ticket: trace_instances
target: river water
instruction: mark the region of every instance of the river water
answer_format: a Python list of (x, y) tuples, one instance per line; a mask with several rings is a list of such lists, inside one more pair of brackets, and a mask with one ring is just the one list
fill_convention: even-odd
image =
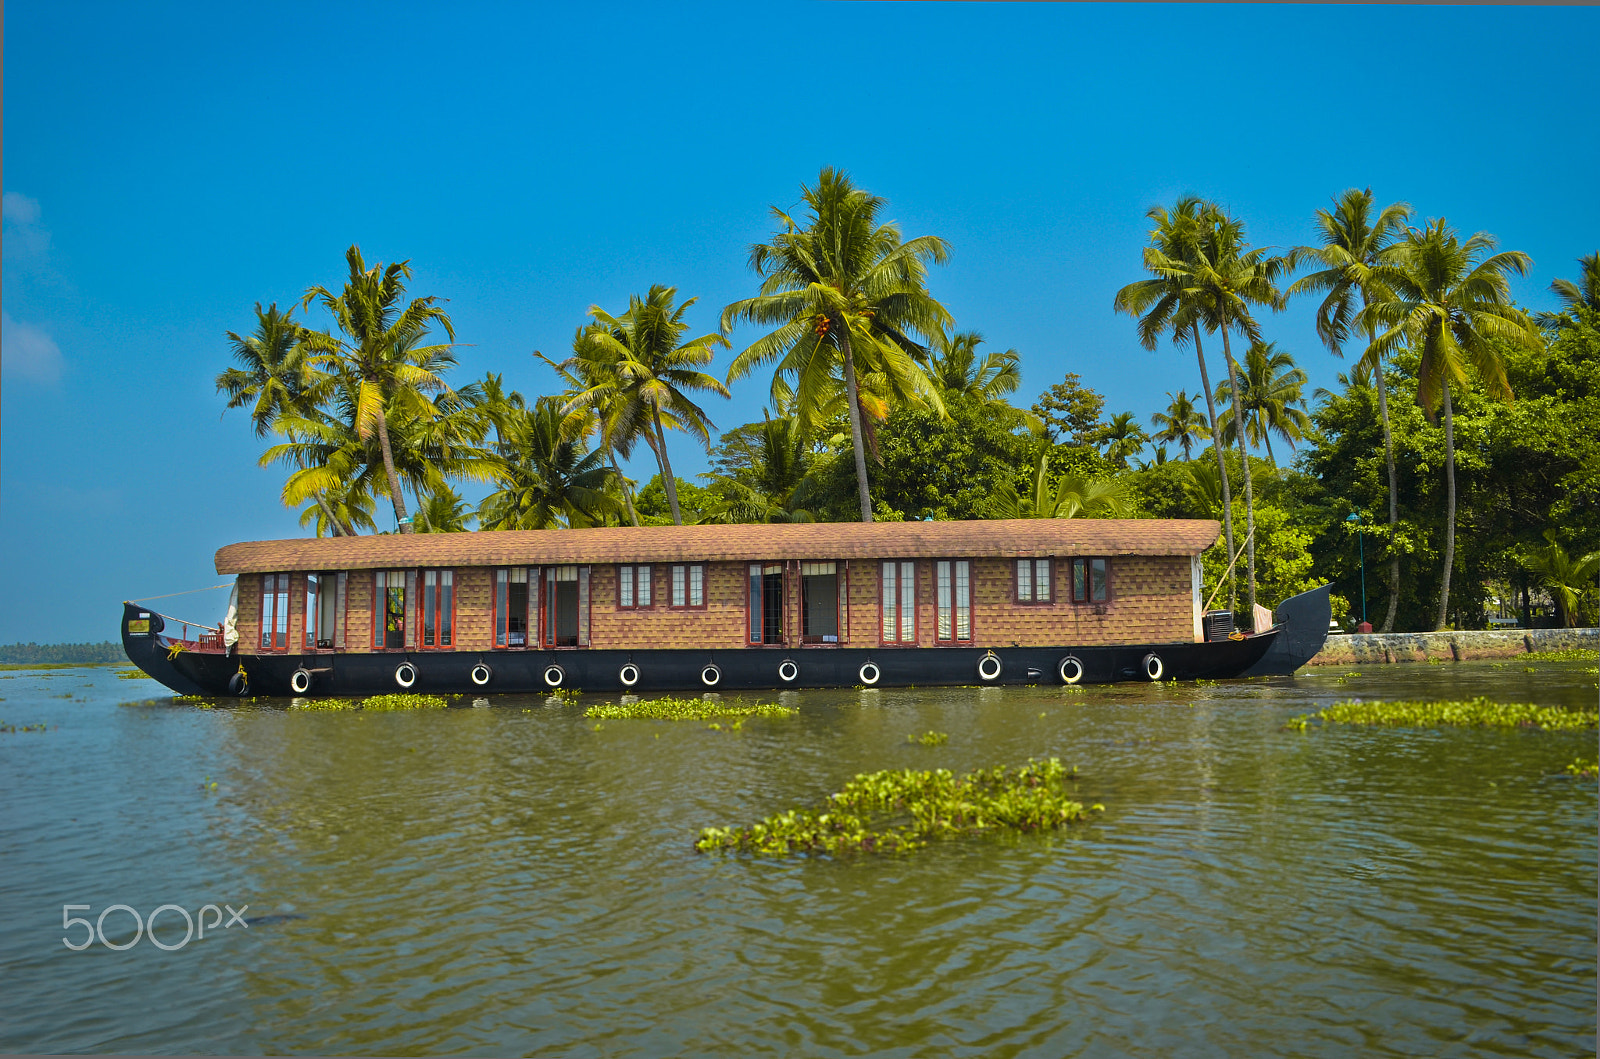
[[(717, 731), (698, 722), (586, 721), (580, 704), (504, 696), (485, 707), (396, 714), (286, 712), (284, 704), (202, 709), (161, 696), (159, 686), (99, 668), (0, 673), (0, 793), (0, 1052), (909, 1056), (1569, 1056), (1595, 1052), (1597, 784), (1564, 775), (1567, 762), (1596, 755), (1596, 733), (1282, 728), (1285, 719), (1344, 697), (1466, 697), (1574, 705), (1597, 699), (1595, 669), (1584, 662), (1347, 668), (1202, 687), (1149, 686), (784, 693), (800, 714)], [(891, 767), (970, 768), (1054, 755), (1080, 768), (1082, 800), (1106, 805), (1093, 821), (1047, 837), (952, 842), (901, 858), (755, 860), (693, 851), (698, 831), (813, 803), (859, 772)], [(146, 916), (163, 903), (201, 914), (207, 936), (186, 943), (183, 914), (163, 911), (152, 942), (117, 903)], [(90, 929), (62, 917), (99, 919), (104, 937), (75, 952)], [(942, 747), (907, 743), (929, 729), (950, 735)]]

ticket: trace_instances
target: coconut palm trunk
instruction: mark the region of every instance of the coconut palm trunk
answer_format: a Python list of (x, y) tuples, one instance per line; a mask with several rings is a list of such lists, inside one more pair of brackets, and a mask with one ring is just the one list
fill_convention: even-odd
[(398, 531), (403, 534), (410, 534), (414, 532), (403, 496), (403, 492), (396, 469), (384, 410), (381, 406), (377, 409), (375, 425), (378, 435)]
[(667, 450), (659, 408), (655, 408), (652, 416), (655, 432), (653, 437), (647, 435), (656, 454), (661, 472), (663, 487), (667, 496), (674, 524), (679, 526), (683, 525), (676, 488), (676, 484)]
[(353, 531), (345, 527), (320, 491), (314, 495), (316, 504), (328, 521), (334, 536), (354, 536)]
[(1447, 514), (1445, 543), (1439, 611), (1433, 631), (1443, 630), (1446, 621), (1455, 546), (1456, 510), (1457, 504), (1453, 426), (1453, 412), (1450, 383), (1447, 377), (1443, 384), (1443, 404), (1446, 456)]
[(1244, 480), (1247, 518), (1245, 550), (1247, 557), (1247, 597), (1251, 615), (1251, 626), (1254, 630), (1254, 614), (1256, 603), (1255, 555), (1253, 505), (1253, 488), (1243, 420), (1239, 413), (1241, 391), (1237, 365), (1231, 353), (1231, 345), (1228, 334), (1228, 321), (1224, 315), (1219, 328), (1222, 334), (1225, 355), (1234, 402), (1236, 434), (1242, 462), (1242, 474)]
[[(1388, 499), (1389, 505), (1390, 548), (1395, 547), (1395, 532), (1398, 520), (1397, 507), (1397, 476), (1393, 449), (1392, 434), (1386, 399), (1386, 384), (1380, 363), (1374, 371), (1385, 449), (1389, 489)], [(1392, 552), (1389, 561), (1390, 596), (1387, 613), (1380, 631), (1385, 633), (1392, 632), (1397, 612), (1399, 591), (1400, 563), (1398, 554)]]
[[(1235, 553), (1234, 536), (1232, 520), (1230, 486), (1213, 393), (1203, 353), (1200, 328), (1197, 322), (1193, 328), (1203, 392), (1205, 394), (1213, 441), (1213, 449), (1218, 464), (1222, 501), (1222, 519), (1227, 551), (1230, 563)], [(1229, 611), (1237, 611), (1237, 595), (1231, 565), (1227, 575), (1229, 580)]]
[(632, 500), (631, 491), (627, 483), (627, 479), (623, 476), (618, 465), (614, 449), (609, 444), (605, 444), (606, 452), (612, 469), (617, 479), (622, 492), (626, 509), (632, 525), (637, 527), (641, 525)]
[(833, 319), (834, 326), (839, 328), (840, 346), (842, 354), (855, 467), (858, 483), (862, 523), (872, 523), (873, 515), (866, 466), (857, 378), (853, 358), (853, 352), (847, 325), (841, 320)]

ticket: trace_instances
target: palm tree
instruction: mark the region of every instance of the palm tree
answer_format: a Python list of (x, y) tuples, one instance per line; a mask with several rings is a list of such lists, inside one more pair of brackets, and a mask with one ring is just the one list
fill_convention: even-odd
[[(1168, 266), (1174, 262), (1193, 262), (1200, 256), (1206, 203), (1197, 197), (1183, 196), (1170, 211), (1160, 206), (1150, 207), (1145, 216), (1155, 224), (1149, 233), (1150, 243), (1143, 252), (1144, 267), (1154, 275), (1121, 288), (1114, 298), (1113, 310), (1137, 317), (1137, 331), (1142, 347), (1153, 352), (1162, 336), (1169, 336), (1174, 346), (1181, 348), (1191, 338), (1195, 345), (1210, 432), (1215, 436), (1218, 420), (1201, 338), (1203, 296), (1188, 285), (1182, 273), (1173, 273)], [(1220, 512), (1229, 555), (1234, 554), (1234, 529), (1228, 472), (1221, 445), (1213, 445), (1222, 497)], [(1237, 594), (1231, 569), (1228, 575), (1230, 610), (1237, 610)]]
[[(610, 353), (585, 339), (585, 326), (580, 326), (575, 334), (573, 355), (558, 363), (538, 351), (533, 354), (559, 374), (567, 386), (563, 394), (565, 417), (562, 435), (570, 440), (598, 435), (599, 448), (605, 455), (631, 524), (636, 527), (641, 525), (633, 499), (633, 481), (623, 474), (618, 463), (618, 452), (626, 459), (646, 428), (642, 404), (632, 400), (622, 387), (614, 369), (616, 359)], [(588, 394), (583, 402), (577, 400)]]
[(1575, 627), (1578, 623), (1578, 609), (1582, 597), (1596, 589), (1596, 578), (1600, 571), (1600, 550), (1573, 558), (1556, 540), (1554, 530), (1548, 529), (1543, 533), (1547, 545), (1532, 550), (1523, 564), (1550, 592), (1558, 608), (1563, 627)]
[(599, 451), (585, 451), (577, 441), (563, 436), (564, 415), (558, 399), (540, 397), (533, 408), (517, 409), (509, 418), (505, 441), (498, 447), (494, 482), (499, 488), (484, 499), (477, 513), (481, 529), (545, 529), (564, 525), (575, 527), (601, 525), (615, 512), (615, 501), (605, 492), (612, 472)]
[(376, 434), (399, 533), (413, 532), (396, 468), (388, 421), (395, 412), (422, 412), (428, 403), (421, 394), (448, 390), (440, 374), (456, 363), (448, 344), (419, 345), (434, 324), (442, 327), (453, 344), (455, 337), (450, 319), (432, 296), (413, 299), (402, 306), (411, 269), (407, 261), (367, 268), (358, 245), (347, 250), (348, 277), (338, 296), (322, 286), (309, 287), (301, 304), (319, 301), (334, 319), (343, 337), (313, 333), (308, 344), (337, 371), (358, 382), (353, 422), (361, 439)]
[(1041, 449), (1035, 461), (1032, 488), (1029, 495), (1021, 496), (1011, 482), (1002, 482), (994, 492), (994, 509), (996, 518), (1126, 518), (1133, 513), (1133, 490), (1125, 477), (1094, 478), (1066, 473), (1052, 481), (1048, 474), (1048, 450)]
[(979, 360), (976, 347), (984, 342), (983, 335), (974, 331), (955, 333), (942, 330), (934, 336), (932, 353), (927, 362), (928, 371), (935, 385), (945, 394), (957, 393), (986, 404), (1003, 404), (1005, 395), (1016, 391), (1020, 384), (1020, 357), (1015, 349), (988, 352)]
[(806, 494), (812, 485), (811, 461), (806, 442), (792, 417), (773, 418), (765, 413), (763, 421), (724, 435), (715, 461), (719, 468), (706, 475), (715, 498), (713, 512), (702, 521), (717, 523), (782, 523), (815, 521), (815, 514), (805, 504)]
[(310, 362), (306, 347), (307, 329), (292, 319), (294, 308), (282, 313), (274, 302), (264, 311), (259, 302), (254, 305), (257, 319), (255, 331), (248, 338), (231, 331), (226, 333), (234, 357), (243, 367), (229, 367), (216, 377), (217, 390), (228, 395), (226, 410), (252, 404), (250, 418), (256, 437), (265, 437), (280, 414), (296, 410), (312, 383)]
[(1106, 444), (1105, 457), (1118, 469), (1127, 470), (1129, 457), (1138, 453), (1150, 439), (1136, 421), (1136, 415), (1132, 412), (1122, 412), (1114, 415), (1103, 429), (1101, 439)]
[(1540, 312), (1535, 318), (1541, 326), (1554, 329), (1570, 325), (1582, 309), (1592, 313), (1600, 313), (1600, 251), (1579, 258), (1580, 279), (1577, 283), (1559, 277), (1548, 286), (1565, 308), (1557, 313)]
[(1437, 412), (1442, 403), (1446, 449), (1447, 518), (1442, 585), (1435, 630), (1441, 629), (1446, 621), (1455, 542), (1456, 496), (1452, 388), (1469, 385), (1468, 367), (1472, 368), (1492, 397), (1513, 399), (1496, 341), (1538, 350), (1543, 344), (1535, 324), (1511, 302), (1507, 273), (1525, 274), (1532, 260), (1524, 253), (1512, 251), (1495, 252), (1498, 240), (1483, 231), (1462, 242), (1442, 218), (1431, 222), (1423, 231), (1411, 230), (1372, 272), (1375, 284), (1387, 295), (1364, 308), (1355, 320), (1358, 325), (1387, 328), (1373, 343), (1375, 363), (1403, 341), (1420, 354), (1417, 399), (1430, 423), (1437, 423)]
[(1182, 449), (1186, 461), (1191, 460), (1191, 450), (1193, 443), (1211, 438), (1211, 432), (1204, 417), (1200, 415), (1191, 398), (1185, 391), (1180, 389), (1175, 397), (1170, 390), (1167, 394), (1170, 400), (1168, 410), (1164, 413), (1158, 412), (1151, 415), (1151, 425), (1159, 429), (1152, 440), (1163, 443), (1177, 443)]
[(684, 393), (694, 389), (731, 396), (722, 382), (697, 369), (713, 360), (715, 346), (729, 346), (724, 335), (713, 333), (686, 340), (684, 314), (699, 299), (691, 297), (675, 307), (676, 288), (653, 284), (645, 298), (632, 295), (628, 311), (618, 318), (593, 305), (589, 311), (594, 322), (579, 330), (574, 342), (574, 356), (562, 364), (593, 383), (570, 399), (564, 412), (593, 408), (600, 418), (602, 446), (624, 448), (641, 435), (656, 456), (675, 525), (683, 525), (676, 487), (666, 444), (666, 427), (687, 432), (710, 448), (708, 415)]
[[(1409, 204), (1398, 201), (1378, 211), (1370, 188), (1365, 190), (1348, 189), (1335, 201), (1333, 210), (1318, 209), (1315, 220), (1322, 245), (1315, 247), (1296, 247), (1288, 254), (1291, 269), (1308, 260), (1324, 267), (1296, 281), (1286, 291), (1288, 297), (1319, 291), (1327, 292), (1316, 314), (1316, 330), (1326, 347), (1336, 356), (1342, 356), (1342, 344), (1348, 339), (1352, 322), (1356, 315), (1355, 296), (1359, 292), (1362, 309), (1385, 293), (1376, 288), (1370, 270), (1382, 261), (1387, 250), (1402, 233), (1413, 211)], [(1359, 368), (1374, 378), (1383, 433), (1389, 495), (1389, 524), (1392, 537), (1398, 522), (1398, 484), (1382, 359), (1372, 348), (1374, 333), (1369, 326), (1365, 331), (1368, 348)], [(1400, 560), (1398, 552), (1391, 553), (1388, 566), (1390, 587), (1388, 612), (1379, 631), (1392, 632), (1400, 594)]]
[(428, 494), (421, 500), (415, 520), (419, 532), (443, 533), (448, 532), (463, 532), (467, 530), (467, 521), (470, 516), (465, 500), (450, 487), (446, 485)]
[[(1231, 391), (1241, 392), (1239, 366), (1231, 351), (1230, 332), (1237, 329), (1252, 342), (1260, 340), (1260, 330), (1250, 311), (1252, 305), (1280, 309), (1284, 301), (1274, 282), (1285, 266), (1284, 259), (1268, 255), (1266, 248), (1247, 249), (1244, 223), (1231, 217), (1217, 205), (1208, 203), (1201, 208), (1201, 235), (1194, 255), (1186, 259), (1150, 259), (1146, 265), (1159, 276), (1180, 281), (1197, 301), (1197, 316), (1207, 329), (1221, 334)], [(1244, 431), (1237, 434), (1245, 489), (1247, 532), (1246, 539), (1248, 604), (1253, 615), (1256, 604), (1253, 486)]]
[(926, 263), (947, 261), (948, 248), (942, 239), (926, 235), (904, 242), (895, 224), (877, 222), (885, 201), (853, 186), (846, 173), (825, 167), (815, 187), (802, 186), (803, 199), (813, 214), (804, 228), (776, 206), (771, 211), (782, 227), (768, 243), (751, 246), (749, 267), (763, 278), (758, 296), (727, 305), (721, 317), (724, 334), (739, 320), (776, 328), (737, 355), (728, 372), (729, 383), (768, 363), (777, 361), (771, 394), (776, 407), (788, 407), (792, 397), (801, 430), (809, 435), (818, 427), (842, 376), (863, 522), (872, 522), (862, 417), (861, 374), (874, 373), (881, 396), (929, 405), (943, 416), (943, 402), (918, 360), (928, 355), (915, 336), (931, 339), (952, 324), (950, 313), (925, 290)]
[[(1243, 375), (1244, 395), (1240, 403), (1248, 441), (1253, 445), (1265, 444), (1271, 465), (1277, 467), (1271, 444), (1271, 434), (1276, 433), (1293, 448), (1311, 426), (1311, 420), (1303, 405), (1303, 389), (1308, 381), (1305, 372), (1297, 367), (1289, 353), (1278, 349), (1276, 343), (1253, 342), (1247, 352)], [(1234, 442), (1238, 422), (1228, 384), (1219, 385), (1218, 401), (1229, 407), (1222, 417), (1222, 439), (1224, 445)]]
[[(228, 395), (227, 409), (251, 403), (251, 422), (257, 438), (275, 429), (280, 419), (304, 415), (320, 401), (326, 377), (316, 369), (308, 349), (313, 333), (292, 319), (294, 308), (281, 313), (274, 302), (264, 311), (258, 302), (255, 306), (257, 328), (248, 338), (227, 331), (234, 357), (243, 367), (226, 368), (216, 379), (217, 390)], [(316, 520), (319, 536), (324, 528), (334, 535), (355, 535), (348, 519), (341, 518), (330, 504), (325, 489), (309, 494), (318, 513)], [(302, 516), (301, 525), (309, 523), (309, 514)]]

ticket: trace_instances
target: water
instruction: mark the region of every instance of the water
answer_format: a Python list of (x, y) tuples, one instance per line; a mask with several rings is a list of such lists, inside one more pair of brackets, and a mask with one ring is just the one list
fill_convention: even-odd
[[(485, 708), (406, 714), (289, 713), (279, 708), (194, 709), (104, 668), (0, 673), (0, 718), (49, 730), (0, 734), (0, 1052), (925, 1056), (1341, 1055), (1593, 1055), (1596, 1027), (1596, 785), (1562, 774), (1573, 757), (1596, 755), (1596, 733), (1281, 729), (1284, 719), (1342, 697), (1467, 696), (1577, 705), (1597, 698), (1591, 665), (1384, 666), (1221, 685), (785, 693), (801, 715), (717, 732), (700, 723), (607, 722), (597, 731), (575, 705), (506, 697)], [(906, 766), (963, 769), (1053, 755), (1080, 767), (1082, 800), (1107, 806), (1095, 821), (1046, 838), (949, 843), (900, 859), (756, 861), (692, 851), (698, 831), (814, 802), (859, 771)], [(213, 928), (178, 951), (64, 947), (61, 905), (111, 906), (230, 905), (255, 925)], [(134, 939), (133, 919), (118, 910), (103, 922), (111, 944)], [(182, 916), (165, 912), (156, 935), (171, 946), (183, 939)], [(933, 728), (950, 742), (930, 749), (905, 740)]]

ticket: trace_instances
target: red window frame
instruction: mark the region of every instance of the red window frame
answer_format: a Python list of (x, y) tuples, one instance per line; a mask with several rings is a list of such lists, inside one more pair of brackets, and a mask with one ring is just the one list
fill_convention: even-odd
[[(666, 603), (670, 610), (704, 610), (707, 606), (708, 571), (707, 564), (703, 563), (677, 563), (667, 565), (667, 590)], [(700, 570), (701, 601), (697, 604), (691, 601), (692, 570)], [(675, 602), (676, 579), (680, 570), (683, 571), (684, 603), (680, 604)]]
[[(289, 573), (262, 574), (262, 589), (260, 609), (260, 624), (259, 647), (260, 651), (284, 652), (288, 650), (291, 599), (290, 578)], [(282, 622), (281, 633), (277, 628), (280, 617)]]
[[(1019, 557), (1013, 561), (1011, 576), (1011, 594), (1013, 604), (1020, 606), (1045, 606), (1052, 605), (1057, 601), (1056, 582), (1057, 573), (1055, 557)], [(1033, 598), (1025, 599), (1021, 598), (1020, 579), (1020, 565), (1024, 562), (1028, 562)], [(1042, 600), (1037, 598), (1039, 582), (1037, 566), (1041, 562), (1046, 564), (1045, 585), (1050, 597)]]
[[(1111, 565), (1109, 557), (1074, 557), (1071, 563), (1071, 581), (1069, 591), (1072, 602), (1078, 604), (1099, 604), (1112, 602), (1113, 596)], [(1101, 563), (1104, 574), (1104, 597), (1100, 599), (1093, 598), (1093, 569), (1095, 563)], [(1078, 573), (1080, 567), (1084, 573), (1081, 585), (1081, 594)]]
[[(616, 589), (616, 610), (642, 610), (654, 608), (657, 594), (654, 587), (655, 567), (647, 562), (646, 563), (620, 564), (615, 567), (617, 580)], [(623, 586), (625, 581), (629, 584), (632, 602), (623, 603)], [(646, 587), (649, 595), (649, 602), (640, 602), (640, 586)]]
[[(494, 650), (524, 650), (539, 647), (539, 616), (542, 579), (541, 568), (536, 566), (492, 568), (492, 598)], [(510, 643), (509, 619), (510, 615), (509, 590), (512, 583), (523, 584), (526, 590), (526, 600), (523, 617), (523, 642), (519, 644)], [(513, 570), (523, 570), (524, 582), (512, 582)]]
[[(878, 593), (878, 618), (877, 627), (881, 644), (887, 646), (916, 646), (920, 637), (920, 572), (916, 560), (879, 560), (878, 565), (879, 580)], [(895, 566), (895, 589), (896, 613), (895, 636), (884, 636), (884, 623), (886, 618), (885, 591), (885, 566)], [(906, 639), (903, 612), (905, 598), (904, 583), (905, 571), (908, 566), (911, 572), (911, 601), (912, 625), (910, 637)]]
[[(457, 617), (457, 591), (453, 568), (427, 568), (418, 573), (416, 611), (417, 631), (416, 646), (423, 650), (454, 650), (459, 636)], [(430, 630), (428, 619), (430, 607), (437, 618), (434, 629)], [(430, 636), (437, 642), (429, 643)], [(428, 584), (430, 577), (434, 583)]]
[[(950, 558), (933, 561), (934, 588), (935, 638), (937, 643), (952, 645), (970, 644), (975, 642), (976, 636), (973, 591), (973, 560)], [(943, 562), (950, 565), (950, 637), (941, 636), (939, 626), (940, 592), (940, 566)], [(964, 638), (959, 636), (958, 605), (958, 564), (966, 564), (966, 581), (968, 635)]]
[[(410, 583), (405, 569), (373, 570), (372, 621), (372, 645), (375, 650), (408, 650), (407, 642), (409, 630), (406, 625), (413, 619), (410, 611), (412, 601), (404, 597), (409, 594)], [(402, 579), (399, 587), (402, 593), (400, 645), (387, 646), (388, 594), (390, 587), (388, 581), (392, 576)], [(378, 582), (382, 575), (385, 585), (380, 588)]]
[[(844, 562), (836, 560), (807, 560), (795, 563), (793, 582), (795, 601), (797, 607), (796, 624), (799, 631), (799, 640), (802, 646), (835, 648), (844, 645), (844, 614), (846, 602), (845, 575)], [(805, 629), (807, 621), (805, 577), (830, 577), (826, 574), (805, 575), (805, 566), (829, 564), (834, 566), (833, 576), (835, 583), (835, 629), (832, 640), (826, 639), (826, 634), (806, 634)], [(790, 578), (786, 570), (785, 574), (786, 594)]]

